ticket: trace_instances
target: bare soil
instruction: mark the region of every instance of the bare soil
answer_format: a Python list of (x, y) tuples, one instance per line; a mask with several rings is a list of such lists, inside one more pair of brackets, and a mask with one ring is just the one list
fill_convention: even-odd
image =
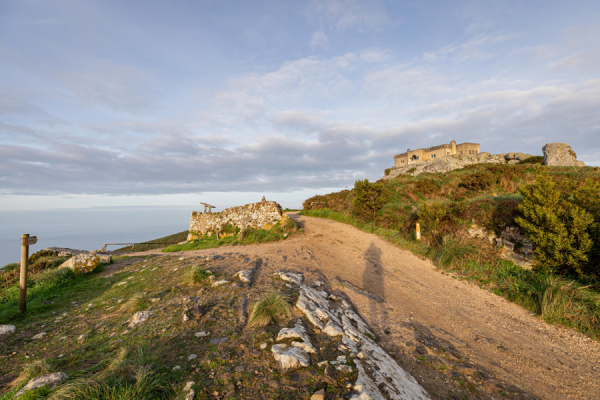
[[(486, 290), (436, 269), (431, 262), (399, 248), (374, 235), (363, 232), (344, 224), (328, 220), (289, 214), (300, 223), (305, 232), (282, 242), (240, 247), (225, 247), (181, 253), (184, 257), (220, 254), (237, 251), (263, 260), (261, 275), (280, 269), (300, 271), (324, 281), (332, 288), (346, 293), (383, 342), (384, 347), (426, 388), (433, 398), (491, 398), (600, 399), (600, 344), (580, 333), (562, 326), (550, 325), (522, 308)], [(158, 254), (160, 250), (134, 253), (135, 255)]]

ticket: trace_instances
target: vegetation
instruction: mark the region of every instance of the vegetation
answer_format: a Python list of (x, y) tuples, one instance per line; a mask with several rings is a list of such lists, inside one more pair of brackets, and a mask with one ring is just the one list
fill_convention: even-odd
[(74, 380), (62, 386), (51, 398), (58, 399), (90, 399), (109, 400), (132, 399), (162, 399), (171, 398), (175, 393), (169, 381), (167, 372), (156, 367), (157, 357), (147, 348), (139, 347), (130, 352), (123, 347), (114, 359), (109, 363), (107, 367), (90, 378), (82, 378)]
[(248, 326), (255, 328), (261, 328), (273, 323), (279, 323), (291, 318), (291, 307), (282, 296), (274, 294), (270, 294), (254, 304), (248, 320)]
[(165, 248), (162, 252), (174, 252), (214, 248), (229, 245), (233, 246), (264, 243), (284, 240), (293, 233), (300, 231), (297, 223), (290, 219), (286, 219), (283, 224), (277, 223), (273, 229), (269, 230), (261, 230), (248, 227), (241, 229), (233, 227), (233, 228), (226, 227), (222, 231), (218, 239), (215, 234), (210, 236), (206, 235), (198, 239), (179, 245), (172, 245)]
[(205, 269), (199, 265), (195, 265), (186, 271), (184, 278), (184, 282), (188, 285), (202, 285), (210, 283), (210, 278), (211, 274)]
[(183, 231), (178, 233), (170, 235), (160, 238), (144, 242), (136, 245), (123, 247), (114, 251), (142, 251), (158, 249), (165, 247), (165, 243), (169, 243), (176, 244), (186, 240), (189, 233), (189, 231)]
[[(598, 168), (547, 167), (539, 165), (540, 157), (516, 164), (479, 164), (441, 174), (401, 175), (391, 180), (375, 182), (357, 181), (353, 189), (310, 198), (305, 201), (302, 215), (333, 219), (379, 235), (391, 242), (424, 256), (430, 257), (437, 266), (455, 273), (519, 304), (550, 322), (572, 326), (593, 336), (600, 336), (600, 204), (600, 172)], [(502, 250), (486, 239), (470, 237), (467, 232), (474, 224), (499, 236), (506, 227), (520, 226), (535, 246), (535, 265), (533, 270), (527, 270), (501, 257)], [(421, 225), (422, 241), (415, 241), (415, 225), (417, 221)], [(521, 243), (515, 243), (516, 250), (523, 247)]]
[[(28, 264), (28, 277), (34, 277), (39, 273), (46, 270), (56, 268), (66, 261), (70, 257), (61, 257), (55, 256), (50, 252), (41, 251), (33, 254), (29, 257)], [(7, 288), (18, 282), (20, 271), (20, 263), (11, 263), (4, 266), (0, 271), (0, 288)]]

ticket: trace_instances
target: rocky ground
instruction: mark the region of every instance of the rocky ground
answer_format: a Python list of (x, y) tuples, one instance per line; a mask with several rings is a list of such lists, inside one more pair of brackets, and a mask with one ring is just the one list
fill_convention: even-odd
[[(170, 371), (180, 399), (194, 391), (195, 398), (244, 399), (308, 399), (322, 388), (327, 399), (359, 398), (364, 399), (420, 398), (447, 399), (503, 398), (592, 399), (600, 392), (600, 345), (582, 335), (563, 327), (552, 326), (488, 291), (438, 271), (429, 263), (378, 238), (334, 221), (295, 216), (306, 232), (283, 242), (204, 250), (165, 255), (155, 250), (120, 259), (90, 280), (88, 287), (50, 305), (46, 314), (16, 322), (17, 332), (3, 336), (0, 345), (0, 383), (6, 391), (23, 364), (39, 358), (50, 359), (57, 370), (73, 378), (90, 376), (122, 349), (148, 342), (161, 356), (160, 364)], [(245, 308), (269, 293), (280, 293), (294, 306), (292, 318), (284, 323), (257, 330), (245, 326)], [(183, 283), (183, 273), (193, 265), (204, 265), (214, 276), (212, 282), (226, 281), (218, 285), (188, 286)], [(241, 281), (238, 271), (250, 271), (251, 284)]]

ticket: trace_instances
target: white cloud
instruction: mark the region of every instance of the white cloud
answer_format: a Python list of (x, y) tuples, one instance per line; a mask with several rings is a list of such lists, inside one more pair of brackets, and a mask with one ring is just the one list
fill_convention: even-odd
[(339, 32), (356, 29), (360, 32), (369, 31), (381, 31), (389, 21), (388, 13), (383, 2), (379, 0), (312, 0), (307, 9), (307, 15), (310, 20), (315, 20), (327, 25), (330, 29)]
[(328, 41), (326, 34), (322, 31), (321, 30), (313, 32), (310, 44), (313, 47), (318, 47), (327, 45)]
[(462, 62), (466, 62), (479, 61), (493, 58), (495, 54), (488, 48), (495, 45), (502, 43), (516, 36), (513, 34), (497, 35), (479, 34), (460, 44), (453, 44), (445, 46), (438, 50), (424, 53), (423, 58), (427, 61), (437, 61), (450, 59)]
[(593, 51), (583, 52), (570, 55), (549, 64), (548, 69), (553, 72), (564, 72), (576, 70), (583, 70), (600, 71), (600, 50), (595, 50)]

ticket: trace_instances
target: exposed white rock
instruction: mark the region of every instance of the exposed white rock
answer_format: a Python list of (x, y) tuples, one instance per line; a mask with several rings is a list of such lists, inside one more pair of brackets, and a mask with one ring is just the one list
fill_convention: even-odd
[(199, 338), (205, 337), (209, 335), (209, 333), (204, 331), (199, 331), (201, 332), (196, 332), (194, 335)]
[(191, 390), (195, 382), (193, 381), (188, 381), (183, 389), (183, 392), (187, 392)]
[(181, 370), (181, 366), (177, 365), (173, 367), (172, 371), (174, 371)]
[(279, 271), (274, 271), (273, 275), (278, 277), (284, 281), (293, 283), (297, 285), (301, 285), (303, 283), (304, 277), (303, 275), (299, 273), (295, 273)]
[(275, 341), (279, 341), (292, 338), (293, 339), (298, 338), (302, 340), (302, 342), (293, 341), (292, 344), (294, 346), (299, 347), (309, 353), (316, 354), (316, 350), (311, 343), (307, 333), (306, 328), (300, 319), (296, 321), (294, 328), (285, 328), (281, 329)]
[(351, 367), (347, 365), (343, 364), (341, 365), (339, 365), (336, 369), (341, 372), (344, 373), (351, 373), (353, 371)]
[[(370, 338), (375, 337), (368, 326), (354, 310), (349, 302), (338, 296), (331, 295), (305, 285), (300, 285), (300, 294), (296, 305), (306, 316), (308, 320), (328, 334), (337, 333), (343, 334), (342, 341), (352, 354), (360, 354), (361, 360), (357, 358), (353, 359), (359, 374), (354, 386), (356, 393), (351, 396), (352, 399), (361, 400), (407, 399), (425, 400), (430, 398), (426, 392), (411, 375), (407, 373), (376, 343)], [(341, 364), (336, 369), (350, 372), (351, 367)], [(338, 364), (346, 361), (341, 358), (329, 364)], [(329, 303), (329, 299), (337, 301), (333, 305)]]
[(0, 325), (0, 337), (6, 335), (16, 332), (16, 326), (12, 325)]
[(150, 311), (139, 311), (134, 314), (133, 315), (129, 321), (128, 328), (134, 328), (141, 323), (145, 322), (153, 313)]
[(32, 339), (36, 340), (44, 338), (44, 337), (46, 334), (46, 332), (41, 332), (37, 334), (32, 337)]
[(251, 283), (252, 274), (252, 270), (243, 270), (238, 272), (233, 276), (236, 277), (241, 281), (247, 283)]
[(215, 287), (222, 285), (227, 284), (230, 282), (226, 280), (218, 280), (220, 281), (213, 282), (212, 285), (214, 287)]
[(188, 361), (192, 361), (196, 359), (198, 356), (195, 354), (190, 354), (188, 357)]
[(193, 400), (195, 397), (195, 391), (192, 389), (190, 389), (190, 390), (185, 397), (184, 400)]
[(310, 364), (310, 357), (306, 351), (298, 347), (292, 346), (285, 344), (274, 344), (271, 348), (274, 357), (279, 367), (284, 370), (288, 370), (303, 367), (308, 367)]
[(48, 386), (48, 388), (53, 389), (64, 381), (68, 379), (68, 377), (65, 373), (61, 372), (57, 372), (37, 377), (31, 380), (22, 388), (15, 394), (15, 398), (19, 397), (27, 391), (43, 387), (44, 386)]

